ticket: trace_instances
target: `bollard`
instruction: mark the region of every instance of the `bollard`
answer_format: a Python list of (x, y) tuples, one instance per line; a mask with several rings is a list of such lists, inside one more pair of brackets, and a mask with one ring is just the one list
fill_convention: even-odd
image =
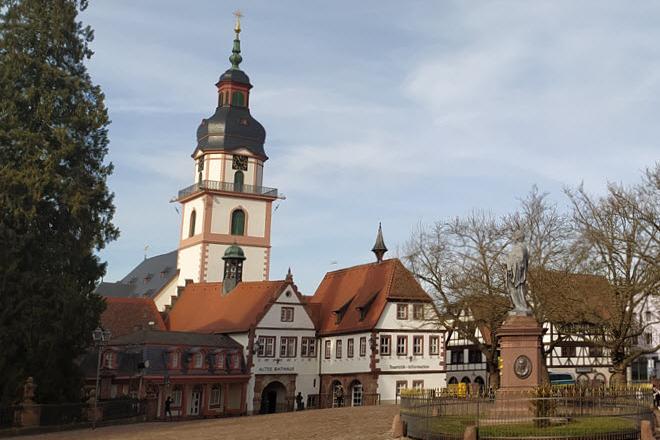
[(463, 440), (477, 440), (477, 430), (476, 426), (472, 425), (474, 426), (467, 426), (464, 433)]
[(641, 433), (641, 440), (653, 440), (655, 439), (653, 431), (651, 426), (651, 422), (647, 420), (642, 420), (640, 425)]
[(403, 422), (402, 422), (400, 414), (396, 414), (393, 419), (392, 426), (392, 437), (395, 438), (399, 438), (403, 437), (404, 434), (403, 429)]

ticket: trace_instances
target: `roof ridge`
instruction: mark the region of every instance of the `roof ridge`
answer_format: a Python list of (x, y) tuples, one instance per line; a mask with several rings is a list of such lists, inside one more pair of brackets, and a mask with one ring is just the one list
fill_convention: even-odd
[(389, 264), (397, 260), (398, 262), (398, 258), (388, 258), (390, 259), (385, 259), (381, 262), (376, 262), (364, 263), (352, 266), (346, 268), (338, 269), (334, 271), (330, 271), (326, 273), (326, 277), (340, 273), (349, 271), (364, 267), (371, 266), (376, 266), (385, 264)]
[(152, 298), (140, 296), (134, 296), (132, 297), (103, 297), (106, 301), (106, 302), (110, 301), (111, 302), (151, 302), (155, 307), (155, 303)]

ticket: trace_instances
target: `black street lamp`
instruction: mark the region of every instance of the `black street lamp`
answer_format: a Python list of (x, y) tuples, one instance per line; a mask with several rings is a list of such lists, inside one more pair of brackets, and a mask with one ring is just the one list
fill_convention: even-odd
[(96, 424), (98, 415), (99, 381), (100, 377), (102, 346), (106, 345), (110, 339), (111, 335), (110, 330), (104, 329), (97, 327), (92, 333), (94, 344), (97, 349), (98, 355), (97, 362), (96, 383), (95, 387), (94, 406), (94, 412), (92, 424), (92, 428), (95, 429)]

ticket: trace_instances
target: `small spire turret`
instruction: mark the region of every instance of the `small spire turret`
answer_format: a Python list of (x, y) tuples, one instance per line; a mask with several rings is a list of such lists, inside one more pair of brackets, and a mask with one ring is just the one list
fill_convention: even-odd
[(376, 241), (372, 249), (372, 251), (376, 256), (378, 263), (382, 262), (384, 255), (388, 250), (384, 242), (381, 223), (379, 222), (378, 232), (377, 234)]

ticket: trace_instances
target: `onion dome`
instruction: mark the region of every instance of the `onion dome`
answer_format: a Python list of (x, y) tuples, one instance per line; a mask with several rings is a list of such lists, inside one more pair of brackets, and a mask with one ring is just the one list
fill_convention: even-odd
[(227, 248), (222, 259), (224, 260), (231, 259), (236, 259), (245, 260), (246, 258), (244, 252), (239, 246), (235, 245), (231, 245), (231, 246)]
[(197, 130), (197, 150), (207, 151), (212, 150), (229, 151), (244, 148), (263, 160), (267, 159), (264, 149), (266, 133), (264, 127), (255, 119), (251, 115), (249, 109), (249, 92), (252, 87), (248, 76), (239, 67), (242, 60), (239, 35), (241, 31), (240, 22), (240, 13), (236, 13), (237, 17), (232, 53), (229, 59), (231, 67), (221, 75), (216, 85), (218, 89), (218, 107), (213, 115), (203, 120)]

